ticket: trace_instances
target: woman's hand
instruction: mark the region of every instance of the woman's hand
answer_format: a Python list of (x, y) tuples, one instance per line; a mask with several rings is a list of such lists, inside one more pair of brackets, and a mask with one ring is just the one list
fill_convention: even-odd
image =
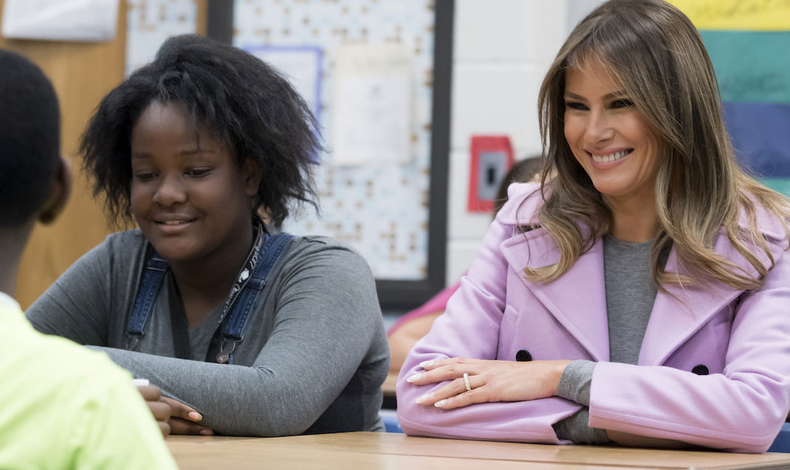
[(169, 404), (172, 410), (172, 415), (169, 421), (172, 434), (213, 435), (213, 430), (207, 427), (197, 424), (202, 419), (202, 415), (192, 408), (177, 400), (165, 397), (162, 397), (162, 400)]
[(171, 406), (162, 399), (160, 387), (149, 385), (138, 385), (137, 388), (139, 392), (144, 398), (164, 437), (169, 435), (171, 431), (169, 420), (171, 416)]
[[(424, 405), (431, 405), (444, 409), (454, 409), (476, 403), (535, 400), (556, 395), (560, 378), (565, 368), (571, 361), (567, 360), (521, 362), (497, 360), (486, 360), (463, 358), (451, 358), (420, 363), (424, 370), (407, 378), (407, 382), (417, 385), (425, 385), (447, 381), (451, 381), (439, 389), (418, 398), (417, 403)], [(468, 381), (468, 389), (464, 374)]]

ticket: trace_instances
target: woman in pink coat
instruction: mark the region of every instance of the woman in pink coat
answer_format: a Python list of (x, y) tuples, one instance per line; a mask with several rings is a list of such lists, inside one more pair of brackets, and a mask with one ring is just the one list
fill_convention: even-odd
[(661, 0), (610, 0), (595, 10), (573, 30), (544, 79), (539, 98), (540, 121), (546, 154), (540, 184), (514, 184), (458, 292), (449, 301), (446, 312), (408, 355), (397, 384), (398, 418), (406, 433), (414, 435), (547, 443), (602, 443), (679, 448), (697, 446), (743, 452), (765, 452), (779, 431), (790, 409), (790, 263), (787, 257), (790, 210), (787, 199), (761, 185), (739, 169), (724, 125), (715, 74), (696, 28), (679, 10)]

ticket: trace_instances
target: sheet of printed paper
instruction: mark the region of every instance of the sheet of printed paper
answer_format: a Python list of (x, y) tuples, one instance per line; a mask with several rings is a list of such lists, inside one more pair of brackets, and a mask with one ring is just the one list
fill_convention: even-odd
[(337, 57), (334, 96), (333, 156), (335, 165), (368, 165), (380, 163), (406, 163), (412, 155), (410, 151), (412, 62), (411, 52), (406, 46), (399, 44), (353, 44), (340, 46)]
[(115, 38), (119, 5), (119, 0), (5, 0), (3, 7), (2, 35), (9, 38), (74, 41), (108, 41)]

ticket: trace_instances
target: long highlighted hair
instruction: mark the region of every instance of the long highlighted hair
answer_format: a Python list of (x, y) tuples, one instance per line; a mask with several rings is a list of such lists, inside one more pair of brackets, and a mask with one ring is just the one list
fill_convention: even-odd
[[(655, 205), (660, 228), (653, 245), (651, 259), (654, 282), (660, 290), (668, 283), (702, 282), (716, 280), (738, 289), (752, 289), (760, 286), (763, 277), (775, 262), (757, 225), (756, 210), (760, 207), (780, 221), (789, 239), (790, 204), (786, 198), (757, 182), (739, 167), (723, 119), (718, 86), (710, 58), (696, 29), (689, 19), (675, 7), (661, 0), (610, 0), (597, 8), (578, 24), (560, 50), (543, 81), (538, 102), (540, 127), (546, 160), (541, 177), (541, 190), (545, 203), (539, 213), (540, 225), (548, 231), (559, 247), (561, 260), (554, 265), (524, 270), (527, 277), (534, 282), (549, 282), (563, 275), (597, 239), (612, 229), (612, 215), (587, 174), (575, 158), (564, 136), (564, 99), (566, 72), (588, 60), (598, 60), (625, 92), (652, 127), (660, 142), (659, 166), (655, 188)], [(715, 252), (713, 246), (716, 237), (722, 231), (736, 249), (757, 272), (756, 276)], [(688, 279), (664, 271), (662, 259), (674, 247), (678, 261), (693, 277)], [(770, 261), (769, 266), (763, 264), (754, 251), (763, 251)], [(744, 227), (738, 223), (742, 212), (749, 223)]]

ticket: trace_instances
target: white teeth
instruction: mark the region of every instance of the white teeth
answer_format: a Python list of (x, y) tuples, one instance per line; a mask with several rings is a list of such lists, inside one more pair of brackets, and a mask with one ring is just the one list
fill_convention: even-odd
[(179, 225), (185, 223), (184, 221), (162, 221), (161, 224), (166, 225)]
[(616, 152), (612, 154), (604, 155), (598, 155), (590, 154), (593, 160), (598, 163), (606, 163), (615, 161), (621, 159), (631, 152), (628, 150), (621, 150), (623, 151)]

